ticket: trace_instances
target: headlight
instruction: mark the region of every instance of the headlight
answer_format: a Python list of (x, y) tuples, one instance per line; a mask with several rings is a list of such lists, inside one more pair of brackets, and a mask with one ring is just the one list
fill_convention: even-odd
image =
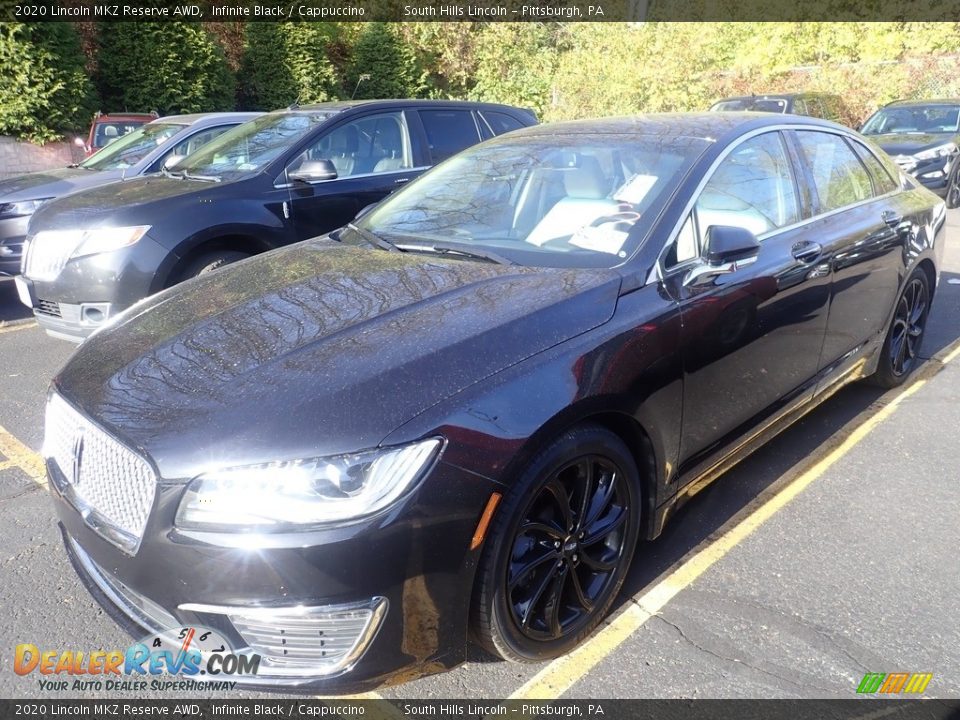
[(120, 249), (134, 244), (149, 230), (151, 226), (133, 226), (131, 227), (103, 227), (86, 230), (58, 230), (42, 231), (29, 238), (29, 253), (25, 254), (23, 274), (33, 279), (50, 281), (56, 278), (70, 259)]
[(272, 532), (307, 529), (318, 526), (352, 520), (373, 514), (389, 506), (411, 489), (438, 455), (442, 441), (436, 437), (413, 444), (334, 457), (308, 459), (232, 468), (202, 475), (191, 483), (180, 504), (176, 518), (177, 527), (192, 529)]
[(0, 203), (0, 217), (19, 217), (32, 215), (42, 204), (52, 198), (43, 198), (39, 199), (6, 203)]
[(913, 154), (917, 160), (928, 160), (940, 157), (948, 157), (957, 151), (957, 145), (951, 142)]

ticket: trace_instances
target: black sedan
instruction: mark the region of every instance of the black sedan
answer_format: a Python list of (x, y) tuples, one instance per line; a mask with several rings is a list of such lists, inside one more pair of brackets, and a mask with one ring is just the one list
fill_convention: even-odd
[(922, 185), (946, 198), (947, 206), (953, 208), (960, 206), (960, 163), (956, 162), (960, 152), (960, 99), (901, 101), (892, 103), (879, 110), (867, 120), (861, 130), (890, 155), (903, 171), (917, 179)]
[(522, 130), (465, 151), (423, 176), (343, 230), (245, 261), (154, 296), (123, 313), (81, 345), (50, 388), (44, 447), (52, 492), (69, 554), (94, 595), (137, 633), (213, 627), (235, 651), (259, 656), (259, 673), (238, 679), (275, 687), (362, 687), (437, 672), (465, 661), (468, 632), (488, 651), (514, 661), (541, 661), (569, 651), (593, 631), (613, 604), (640, 540), (656, 538), (679, 505), (757, 446), (849, 382), (868, 377), (887, 388), (902, 383), (916, 365), (944, 245), (945, 203), (909, 179), (851, 129), (808, 118), (711, 113), (576, 122)]

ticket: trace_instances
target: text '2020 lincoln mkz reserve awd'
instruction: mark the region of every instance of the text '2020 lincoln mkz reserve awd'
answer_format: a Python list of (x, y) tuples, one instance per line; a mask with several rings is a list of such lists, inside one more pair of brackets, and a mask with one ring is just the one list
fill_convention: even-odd
[(47, 405), (45, 458), (67, 549), (89, 588), (112, 612), (149, 631), (188, 624), (214, 628), (233, 648), (261, 656), (255, 683), (272, 686), (363, 688), (442, 670), (465, 661), (468, 638), (511, 661), (538, 661), (568, 652), (588, 635), (612, 607), (640, 540), (656, 538), (675, 509), (705, 484), (846, 382), (869, 376), (885, 387), (901, 383), (914, 367), (936, 285), (945, 224), (945, 205), (851, 129), (809, 118), (711, 113), (578, 122), (520, 130), (454, 156), (340, 231), (240, 262), (159, 294), (127, 310), (83, 343), (54, 381)]

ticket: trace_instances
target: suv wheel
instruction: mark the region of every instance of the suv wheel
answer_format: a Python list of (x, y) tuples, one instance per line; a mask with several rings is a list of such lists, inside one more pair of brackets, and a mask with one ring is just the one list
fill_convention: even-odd
[(247, 253), (235, 251), (218, 251), (202, 255), (190, 262), (185, 268), (181, 279), (184, 280), (200, 276), (227, 265), (249, 257)]

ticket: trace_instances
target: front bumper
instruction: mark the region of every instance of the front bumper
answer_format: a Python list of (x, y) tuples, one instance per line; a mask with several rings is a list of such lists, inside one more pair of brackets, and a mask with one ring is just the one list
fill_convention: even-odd
[(913, 177), (925, 187), (941, 196), (945, 195), (952, 166), (956, 156), (940, 157), (928, 160), (917, 160), (914, 156), (899, 155), (892, 158), (902, 170)]
[(46, 281), (24, 276), (32, 308), (38, 324), (53, 336), (78, 342), (84, 339), (112, 317), (136, 302), (158, 290), (157, 284), (158, 270), (171, 261), (172, 255), (163, 247), (145, 235), (136, 245), (122, 250), (97, 254), (68, 261), (55, 279)]
[(30, 216), (17, 217), (0, 219), (0, 275), (19, 275), (24, 241)]
[(57, 487), (64, 481), (55, 463), (47, 462), (51, 488), (67, 548), (76, 569), (95, 598), (135, 637), (181, 625), (213, 628), (227, 638), (236, 652), (278, 652), (285, 619), (310, 607), (327, 614), (343, 608), (370, 607), (372, 619), (362, 628), (355, 624), (356, 654), (332, 674), (322, 668), (293, 677), (274, 675), (262, 666), (258, 675), (229, 678), (251, 686), (289, 690), (359, 691), (449, 669), (465, 660), (471, 591), (479, 550), (469, 550), (473, 531), (494, 484), (440, 462), (416, 492), (386, 514), (361, 523), (304, 534), (252, 538), (180, 532), (171, 524), (185, 486), (161, 484), (137, 555), (127, 555), (91, 529)]

